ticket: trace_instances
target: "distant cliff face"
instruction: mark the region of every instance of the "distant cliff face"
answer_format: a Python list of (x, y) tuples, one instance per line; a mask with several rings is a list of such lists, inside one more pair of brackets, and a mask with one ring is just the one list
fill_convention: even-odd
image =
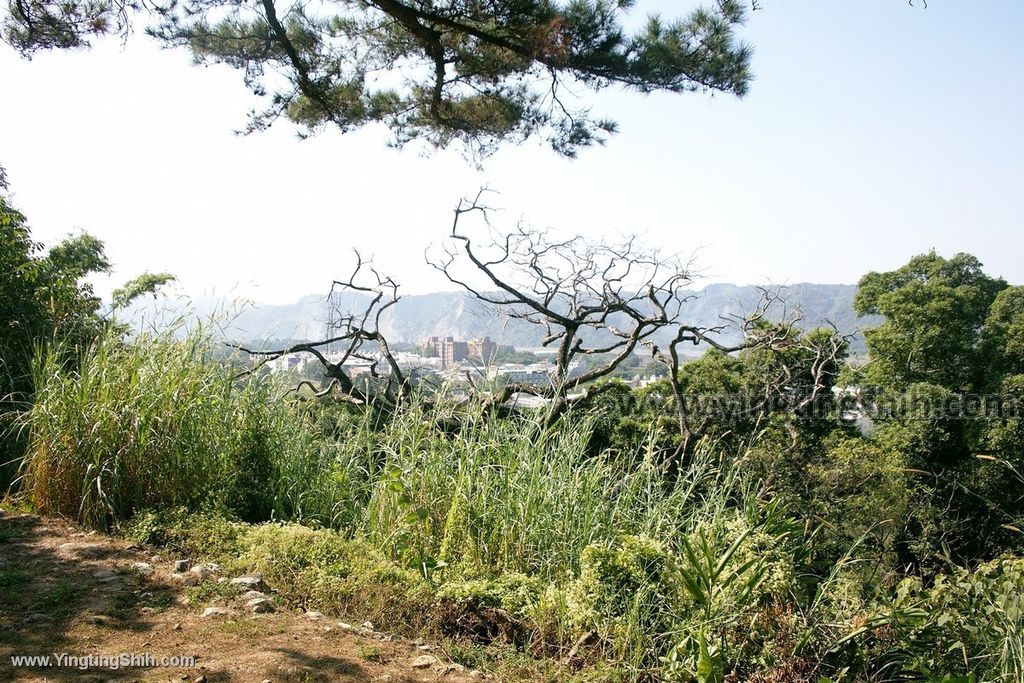
[[(429, 336), (452, 336), (460, 340), (488, 335), (500, 344), (522, 347), (540, 346), (543, 329), (537, 326), (501, 315), (470, 296), (460, 292), (440, 292), (431, 294), (406, 296), (385, 314), (382, 320), (382, 330), (391, 340), (416, 343)], [(293, 304), (279, 305), (260, 304), (243, 308), (225, 328), (226, 335), (240, 340), (285, 339), (316, 339), (325, 336), (329, 317), (326, 296), (310, 295)], [(797, 284), (780, 289), (780, 294), (789, 312), (802, 311), (803, 327), (810, 328), (831, 322), (843, 333), (851, 334), (879, 323), (876, 317), (858, 318), (854, 312), (852, 302), (857, 289), (855, 285)], [(689, 325), (714, 326), (722, 323), (724, 317), (741, 316), (754, 310), (763, 295), (758, 287), (716, 284), (694, 292), (692, 298), (684, 305), (683, 318)], [(208, 315), (224, 305), (221, 301), (210, 299), (192, 301), (191, 308), (197, 315)], [(346, 294), (340, 308), (355, 308), (365, 304), (366, 298), (358, 294)], [(784, 314), (782, 305), (771, 311), (776, 318)], [(863, 339), (855, 343), (855, 353), (863, 350)], [(725, 338), (736, 339), (735, 332)]]

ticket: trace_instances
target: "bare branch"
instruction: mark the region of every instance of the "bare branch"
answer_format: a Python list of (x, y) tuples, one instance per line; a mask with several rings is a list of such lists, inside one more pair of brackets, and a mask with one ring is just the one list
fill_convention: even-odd
[[(428, 263), (479, 301), (502, 311), (505, 315), (545, 327), (546, 334), (541, 344), (556, 347), (551, 388), (539, 392), (535, 387), (530, 392), (552, 399), (552, 421), (578, 400), (568, 395), (612, 373), (646, 340), (675, 321), (687, 296), (684, 287), (690, 283), (689, 270), (680, 260), (640, 246), (634, 236), (617, 243), (587, 240), (580, 236), (556, 238), (548, 231), (532, 228), (521, 222), (505, 234), (495, 231), (490, 221), (491, 208), (481, 203), (485, 189), (474, 198), (461, 200), (455, 209), (449, 239)], [(464, 221), (471, 216), (479, 217), (486, 231), (481, 239)], [(580, 396), (588, 398), (595, 393), (587, 387)], [(591, 359), (586, 368), (582, 367), (584, 359)]]

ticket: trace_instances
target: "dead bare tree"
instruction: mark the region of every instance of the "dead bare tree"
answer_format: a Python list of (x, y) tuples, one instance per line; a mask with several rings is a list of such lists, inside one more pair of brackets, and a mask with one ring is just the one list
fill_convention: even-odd
[[(609, 385), (596, 382), (612, 374), (630, 355), (645, 347), (666, 367), (681, 439), (673, 461), (706, 434), (716, 415), (691, 409), (683, 380), (681, 347), (687, 344), (702, 345), (730, 354), (742, 351), (761, 353), (758, 368), (757, 396), (744, 407), (758, 423), (780, 407), (799, 417), (830, 389), (841, 366), (848, 339), (833, 329), (825, 333), (802, 334), (799, 314), (791, 315), (778, 291), (762, 290), (762, 300), (750, 314), (723, 318), (721, 326), (699, 327), (682, 320), (682, 306), (693, 297), (684, 288), (691, 283), (689, 264), (639, 245), (634, 236), (615, 244), (576, 236), (558, 238), (519, 222), (512, 231), (501, 233), (490, 222), (491, 209), (482, 203), (483, 191), (456, 206), (449, 239), (427, 262), (476, 299), (507, 316), (542, 328), (542, 345), (554, 347), (554, 367), (547, 385), (510, 383), (485, 393), (484, 402), (488, 410), (505, 406), (518, 392), (548, 399), (547, 424), (552, 425), (572, 407), (591, 399)], [(238, 348), (260, 359), (251, 372), (273, 360), (294, 353), (310, 353), (325, 369), (321, 387), (306, 381), (295, 389), (309, 388), (315, 396), (332, 396), (355, 403), (392, 409), (409, 400), (413, 392), (413, 378), (399, 365), (381, 328), (382, 316), (400, 301), (397, 282), (379, 272), (356, 252), (356, 265), (350, 277), (332, 283), (333, 332), (325, 339), (272, 350)], [(362, 295), (355, 312), (335, 300), (335, 292)], [(463, 222), (470, 215), (481, 219), (484, 230), (482, 238)], [(737, 327), (743, 336), (734, 345), (722, 342), (729, 327)], [(352, 374), (355, 363), (366, 369), (363, 382)], [(326, 349), (340, 346), (341, 350), (328, 353)], [(483, 391), (471, 381), (473, 392)]]
[[(483, 190), (474, 199), (461, 201), (456, 208), (450, 235), (439, 254), (428, 256), (428, 263), (481, 302), (496, 308), (511, 318), (523, 320), (543, 329), (543, 346), (554, 346), (554, 368), (548, 386), (508, 384), (490, 396), (490, 405), (503, 405), (518, 392), (540, 396), (550, 400), (548, 422), (553, 424), (569, 408), (602, 390), (594, 381), (609, 375), (647, 339), (677, 320), (686, 295), (684, 287), (692, 281), (686, 264), (675, 257), (663, 257), (658, 251), (641, 247), (634, 236), (615, 244), (572, 236), (561, 239), (519, 222), (513, 231), (502, 234), (490, 222), (491, 209), (482, 203)], [(470, 214), (481, 219), (486, 231), (479, 241), (463, 223)], [(584, 367), (582, 360), (592, 360)]]
[[(356, 251), (356, 264), (352, 273), (347, 279), (333, 281), (328, 301), (338, 307), (333, 316), (332, 335), (322, 340), (297, 344), (286, 348), (270, 350), (258, 350), (235, 346), (242, 351), (259, 359), (255, 366), (246, 372), (251, 373), (271, 361), (291, 354), (309, 353), (322, 365), (324, 370), (324, 384), (317, 388), (307, 381), (300, 384), (313, 390), (316, 396), (336, 395), (341, 399), (364, 405), (373, 404), (390, 409), (409, 399), (412, 388), (411, 381), (397, 361), (384, 334), (379, 330), (383, 314), (400, 301), (399, 286), (391, 277), (383, 275)], [(366, 302), (355, 312), (336, 303), (335, 292), (349, 292), (367, 296)], [(352, 373), (352, 365), (358, 362), (362, 365), (371, 381), (359, 383)], [(329, 353), (324, 349), (339, 346), (341, 351)], [(381, 362), (386, 366), (386, 371), (381, 370)]]

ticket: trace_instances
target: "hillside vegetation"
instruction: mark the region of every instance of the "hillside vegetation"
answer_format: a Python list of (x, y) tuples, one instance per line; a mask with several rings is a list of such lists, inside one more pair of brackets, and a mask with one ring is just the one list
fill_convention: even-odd
[[(442, 638), (468, 662), (508, 678), (589, 681), (1019, 681), (1024, 675), (1023, 561), (1021, 551), (1024, 360), (1024, 289), (989, 276), (972, 256), (921, 255), (897, 271), (865, 275), (854, 301), (856, 312), (884, 320), (866, 333), (870, 363), (847, 366), (843, 341), (828, 330), (801, 331), (761, 320), (746, 333), (756, 341), (739, 350), (717, 349), (678, 367), (678, 375), (637, 390), (607, 379), (531, 410), (509, 409), (497, 387), (477, 386), (475, 393), (410, 383), (394, 393), (291, 386), (224, 359), (212, 334), (200, 326), (131, 336), (100, 311), (78, 280), (102, 260), (102, 245), (80, 239), (43, 257), (34, 251), (21, 216), (7, 209), (8, 257), (22, 279), (3, 280), (33, 324), (4, 328), (4, 357), (9, 386), (5, 409), (10, 495), (45, 515), (56, 515), (239, 571), (258, 572), (289, 603), (334, 615), (370, 615), (383, 629)], [(853, 413), (872, 417), (869, 431), (856, 428)]]

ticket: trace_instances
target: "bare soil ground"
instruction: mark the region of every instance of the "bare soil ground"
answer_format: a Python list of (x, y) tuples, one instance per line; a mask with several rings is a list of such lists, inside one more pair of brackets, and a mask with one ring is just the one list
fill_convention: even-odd
[[(83, 530), (64, 521), (0, 510), (0, 681), (231, 681), (259, 683), (389, 681), (396, 683), (450, 681), (457, 683), (485, 677), (447, 664), (440, 650), (352, 628), (333, 619), (317, 618), (281, 607), (269, 614), (252, 614), (242, 599), (218, 602), (225, 615), (201, 616), (208, 604), (187, 604), (185, 583), (173, 576), (174, 557), (154, 556), (152, 550), (111, 537)], [(87, 669), (56, 666), (56, 655), (62, 653), (79, 657), (129, 654), (162, 657), (195, 656), (195, 666), (128, 666), (116, 669), (92, 667)], [(15, 666), (12, 656), (50, 656), (53, 666)], [(416, 668), (412, 662), (425, 655), (436, 656), (437, 662)], [(139, 561), (152, 565), (153, 571), (132, 568)]]

